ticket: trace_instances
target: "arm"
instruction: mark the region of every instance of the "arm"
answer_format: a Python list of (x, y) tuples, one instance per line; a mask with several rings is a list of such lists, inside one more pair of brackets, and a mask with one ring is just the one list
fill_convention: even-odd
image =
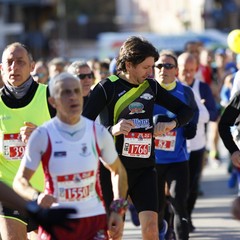
[(12, 189), (6, 185), (2, 182), (0, 180), (0, 201), (12, 208), (14, 207), (23, 212), (26, 213), (26, 209), (25, 208), (27, 201), (25, 200), (21, 197)]
[(26, 201), (10, 188), (4, 184), (5, 183), (0, 182), (0, 201), (15, 209), (17, 208), (20, 211), (27, 215), (33, 219), (38, 223), (47, 231), (53, 235), (52, 228), (53, 227), (57, 225), (58, 225), (64, 228), (65, 228), (64, 222), (66, 221), (70, 214), (77, 212), (75, 210), (71, 208), (53, 209), (45, 209), (40, 207), (34, 202), (30, 201)]
[(121, 161), (118, 156), (113, 139), (110, 133), (108, 132), (106, 128), (101, 125), (97, 124), (96, 123), (97, 142), (99, 146), (101, 153), (102, 161), (105, 167), (109, 169), (111, 173), (111, 177), (113, 188), (114, 200), (116, 199), (123, 198), (125, 199), (127, 195), (128, 186), (127, 179), (127, 174), (125, 169)]
[(39, 193), (37, 189), (36, 189), (31, 186), (30, 180), (40, 163), (42, 155), (47, 149), (48, 142), (48, 138), (47, 133), (45, 129), (40, 127), (35, 130), (30, 137), (29, 141), (26, 147), (25, 153), (13, 183), (13, 187), (16, 192), (24, 198), (28, 200), (37, 200), (40, 205), (44, 207), (50, 207), (52, 203), (56, 201), (56, 200), (53, 196), (42, 193)]
[[(126, 199), (128, 186), (127, 179), (127, 175), (126, 171), (119, 158), (117, 157), (113, 164), (109, 165), (108, 164), (108, 168), (111, 172), (111, 178), (113, 189), (114, 200), (116, 200), (111, 203), (110, 210), (111, 212), (109, 217), (108, 228), (110, 232), (110, 236), (114, 239), (117, 239), (122, 236), (123, 228), (124, 224), (123, 223), (123, 216), (128, 208), (128, 204)], [(121, 210), (112, 206), (116, 206), (121, 205)]]
[[(187, 87), (189, 86), (184, 86), (184, 92), (187, 99), (187, 104), (194, 110), (194, 114), (193, 118), (189, 121), (189, 123), (184, 126), (183, 129), (183, 134), (186, 139), (191, 139), (195, 137), (197, 130), (197, 125), (199, 121), (201, 121), (200, 116), (202, 109), (201, 107), (203, 106), (208, 114), (208, 112), (204, 106), (200, 101), (200, 100), (192, 89), (193, 88)], [(209, 118), (209, 115), (208, 116)]]
[(231, 127), (234, 126), (235, 122), (239, 115), (240, 105), (240, 92), (238, 92), (230, 102), (228, 106), (225, 109), (220, 119), (220, 121), (218, 127), (219, 132), (221, 139), (222, 139), (225, 146), (227, 148), (231, 155), (232, 160), (235, 165), (240, 167), (240, 163), (236, 163), (240, 161), (240, 156), (238, 147), (234, 141), (231, 131)]
[[(101, 117), (108, 103), (108, 101), (111, 101), (111, 96), (108, 96), (108, 93), (113, 93), (113, 85), (109, 83), (111, 82), (109, 80), (105, 79), (96, 85), (91, 94), (85, 107), (84, 108), (83, 113), (82, 115), (92, 120), (95, 120), (98, 115), (100, 114), (101, 123), (106, 127), (113, 136), (117, 136), (123, 134), (128, 134), (134, 126), (133, 122), (130, 120), (123, 119), (113, 126), (109, 126), (109, 122), (104, 123), (104, 117)], [(96, 98), (97, 100), (97, 105), (96, 102)]]
[[(97, 117), (107, 104), (107, 97), (106, 93), (102, 84), (102, 82), (101, 82), (96, 85), (91, 93), (89, 98), (83, 110), (83, 111), (82, 115), (92, 120), (95, 120)], [(97, 100), (97, 105), (96, 103)]]
[(102, 126), (96, 124), (97, 128), (97, 140), (101, 153), (102, 161), (105, 167), (109, 169), (111, 173), (111, 179), (113, 188), (114, 200), (109, 208), (111, 212), (108, 221), (108, 227), (110, 235), (113, 239), (117, 239), (121, 237), (123, 229), (123, 216), (128, 206), (126, 199), (127, 195), (128, 185), (127, 178), (127, 174), (125, 169), (120, 160), (116, 151), (113, 139), (111, 135), (107, 130), (107, 129)]
[(201, 102), (201, 98), (200, 100), (198, 96), (193, 90), (195, 100), (197, 104), (197, 106), (199, 110), (199, 115), (198, 122), (207, 123), (210, 119), (210, 115), (207, 109), (203, 103)]
[(216, 121), (218, 117), (218, 111), (216, 107), (216, 105), (213, 94), (212, 95), (212, 90), (210, 88), (207, 84), (201, 82), (200, 85), (200, 91), (201, 99), (203, 102), (209, 113), (210, 121)]
[(30, 180), (33, 175), (35, 171), (28, 168), (27, 168), (21, 164), (15, 177), (13, 184), (13, 189), (21, 196), (25, 199), (28, 200), (37, 200), (39, 193), (38, 191), (31, 186), (30, 181)]
[(127, 195), (128, 184), (127, 181), (127, 174), (125, 169), (121, 162), (121, 161), (118, 156), (112, 165), (104, 165), (110, 170), (111, 174), (111, 178), (113, 189), (114, 200), (116, 200), (120, 198), (124, 198), (125, 199)]
[(156, 104), (162, 105), (164, 107), (177, 115), (177, 123), (174, 124), (178, 125), (176, 127), (182, 126), (186, 124), (190, 121), (193, 116), (194, 112), (192, 108), (188, 106), (180, 100), (172, 95), (168, 91), (163, 88), (157, 83), (156, 86), (157, 86), (156, 97)]

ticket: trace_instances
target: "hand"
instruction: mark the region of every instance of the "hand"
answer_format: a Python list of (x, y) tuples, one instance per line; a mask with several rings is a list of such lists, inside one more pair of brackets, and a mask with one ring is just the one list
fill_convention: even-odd
[(158, 123), (154, 125), (154, 136), (160, 136), (170, 131), (176, 127), (176, 122), (174, 121), (170, 121), (172, 122), (158, 122)]
[(72, 208), (43, 208), (39, 206), (36, 202), (28, 202), (26, 206), (26, 210), (29, 216), (45, 229), (46, 231), (52, 235), (53, 239), (55, 239), (55, 236), (53, 230), (55, 226), (58, 226), (70, 231), (72, 230), (68, 225), (67, 227), (66, 222), (68, 219), (70, 214), (72, 214), (76, 213), (76, 209)]
[(37, 125), (34, 124), (30, 122), (24, 122), (24, 126), (20, 128), (20, 134), (21, 140), (25, 143), (27, 143), (28, 140), (33, 131), (37, 128)]
[(111, 240), (115, 240), (123, 238), (122, 237), (124, 224), (123, 223), (123, 216), (117, 213), (113, 212), (112, 211), (109, 217), (108, 224), (109, 236)]
[(235, 151), (231, 156), (231, 158), (233, 165), (239, 168), (240, 168), (240, 151)]
[(37, 202), (41, 207), (45, 208), (49, 208), (53, 205), (52, 204), (57, 202), (56, 198), (51, 195), (45, 194), (46, 193), (41, 193), (38, 197)]
[(111, 132), (113, 136), (116, 136), (122, 134), (127, 135), (135, 126), (132, 120), (121, 119), (117, 124), (112, 127)]

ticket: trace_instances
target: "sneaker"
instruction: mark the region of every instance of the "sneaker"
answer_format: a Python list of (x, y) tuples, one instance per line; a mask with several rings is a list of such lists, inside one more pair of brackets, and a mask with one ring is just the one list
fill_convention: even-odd
[(136, 226), (140, 226), (140, 222), (139, 219), (138, 214), (133, 204), (130, 204), (129, 207), (129, 209), (131, 217), (132, 223)]
[(168, 228), (168, 224), (166, 220), (163, 220), (163, 226), (160, 232), (159, 233), (159, 240), (164, 240), (165, 238), (166, 233), (167, 233)]

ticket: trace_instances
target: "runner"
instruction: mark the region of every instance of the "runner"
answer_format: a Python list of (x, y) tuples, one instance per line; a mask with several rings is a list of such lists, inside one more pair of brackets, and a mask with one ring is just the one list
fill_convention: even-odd
[[(155, 162), (153, 138), (153, 132), (157, 135), (163, 134), (179, 126), (186, 124), (191, 118), (193, 114), (192, 109), (173, 96), (164, 89), (154, 80), (149, 78), (153, 73), (154, 63), (158, 60), (159, 54), (152, 44), (142, 38), (133, 36), (126, 40), (121, 47), (117, 61), (117, 67), (118, 75), (113, 75), (97, 84), (93, 91), (83, 112), (84, 116), (94, 119), (100, 114), (101, 121), (108, 129), (113, 136), (119, 156), (127, 171), (128, 175), (129, 194), (138, 212), (142, 231), (142, 238), (145, 240), (155, 240), (159, 239), (157, 222), (158, 214), (157, 178), (155, 166)], [(155, 103), (162, 105), (178, 116), (170, 122), (166, 123), (158, 123), (154, 128), (152, 119), (153, 113), (153, 107)], [(103, 189), (103, 193), (107, 206), (110, 205), (112, 198), (109, 172), (102, 167), (100, 173)]]
[[(83, 95), (79, 79), (68, 73), (64, 72), (50, 79), (49, 86), (51, 96), (48, 101), (56, 108), (58, 115), (34, 131), (29, 140), (26, 151), (14, 182), (14, 189), (26, 199), (31, 199), (31, 196), (38, 195), (37, 201), (43, 208), (56, 207), (74, 207), (79, 211), (68, 220), (67, 226), (73, 230), (69, 232), (56, 226), (54, 229), (54, 234), (58, 240), (101, 239), (108, 239), (107, 230), (109, 230), (109, 234), (112, 239), (120, 239), (123, 231), (123, 216), (128, 207), (126, 199), (127, 189), (127, 177), (126, 172), (118, 156), (111, 136), (106, 129), (106, 128), (81, 116), (83, 101)], [(110, 207), (111, 213), (107, 227), (107, 217), (102, 199), (101, 190), (98, 179), (98, 167), (100, 156), (105, 166), (112, 172), (112, 181), (114, 197)], [(35, 171), (42, 161), (45, 177), (45, 190), (41, 193), (31, 186), (30, 181)], [(39, 229), (39, 235), (40, 239), (49, 240), (55, 239), (42, 229)]]

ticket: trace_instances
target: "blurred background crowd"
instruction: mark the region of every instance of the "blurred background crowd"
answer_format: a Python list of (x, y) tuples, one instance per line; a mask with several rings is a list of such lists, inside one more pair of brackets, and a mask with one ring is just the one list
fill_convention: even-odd
[(229, 31), (239, 28), (240, 0), (182, 0), (174, 1), (154, 0), (67, 0), (0, 0), (0, 50), (2, 51), (6, 44), (17, 40), (29, 45), (34, 55), (35, 59), (43, 58), (49, 60), (50, 58), (63, 56), (69, 59), (80, 58), (96, 58), (101, 59), (107, 57), (114, 57), (122, 43), (128, 35), (139, 34), (147, 37), (159, 50), (169, 48), (177, 52), (183, 51), (184, 44), (190, 40), (197, 40), (202, 41), (204, 45), (214, 50), (220, 46), (226, 46), (226, 36)]
[[(64, 71), (72, 72), (80, 78), (83, 89), (84, 99), (88, 97), (94, 85), (98, 82), (116, 72), (115, 59), (120, 47), (127, 38), (133, 35), (142, 36), (154, 45), (159, 52), (168, 49), (179, 55), (183, 52), (193, 53), (197, 60), (198, 70), (194, 77), (208, 84), (213, 95), (218, 113), (218, 120), (207, 123), (207, 128), (211, 130), (209, 135), (205, 161), (214, 168), (218, 168), (223, 161), (219, 147), (220, 138), (218, 131), (218, 124), (221, 113), (229, 103), (235, 75), (240, 69), (240, 33), (238, 42), (239, 46), (239, 53), (229, 48), (227, 39), (231, 30), (240, 29), (240, 0), (180, 0), (176, 1), (154, 0), (30, 0), (0, 0), (0, 51), (2, 52), (5, 46), (13, 42), (18, 41), (28, 46), (33, 54), (34, 59), (36, 63), (34, 71), (31, 73), (35, 81), (48, 85), (49, 79)], [(233, 174), (229, 156), (227, 156), (229, 177), (228, 188), (234, 188), (238, 185), (237, 176)], [(200, 186), (198, 195), (204, 194)]]
[[(240, 55), (233, 52), (228, 48), (227, 37), (232, 30), (240, 28), (240, 0), (198, 0), (194, 1), (188, 0), (173, 1), (153, 0), (67, 0), (0, 0), (0, 51), (9, 43), (19, 41), (27, 45), (33, 54), (36, 65), (32, 74), (35, 80), (42, 83), (47, 83), (52, 76), (67, 69), (72, 62), (81, 60), (87, 62), (92, 72), (92, 76), (84, 76), (87, 88), (114, 72), (114, 64), (113, 60), (123, 42), (131, 35), (140, 35), (146, 38), (160, 51), (164, 49), (172, 50), (178, 55), (186, 50), (195, 54), (198, 60), (199, 69), (196, 77), (210, 85), (219, 110), (228, 103), (234, 75), (240, 67)], [(217, 147), (218, 139), (217, 130), (211, 141), (212, 149), (210, 156), (214, 159), (219, 159)]]

